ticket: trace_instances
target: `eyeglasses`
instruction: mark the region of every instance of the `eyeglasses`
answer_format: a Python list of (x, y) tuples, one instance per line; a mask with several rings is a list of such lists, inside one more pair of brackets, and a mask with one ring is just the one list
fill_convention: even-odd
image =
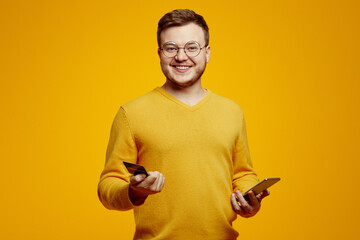
[(200, 44), (198, 42), (194, 41), (189, 41), (191, 42), (187, 42), (184, 47), (178, 47), (178, 45), (174, 42), (166, 42), (160, 49), (166, 57), (170, 57), (168, 58), (174, 57), (177, 55), (180, 49), (184, 49), (184, 53), (189, 57), (195, 57), (199, 55), (202, 49), (206, 47), (207, 46), (201, 47), (200, 48)]

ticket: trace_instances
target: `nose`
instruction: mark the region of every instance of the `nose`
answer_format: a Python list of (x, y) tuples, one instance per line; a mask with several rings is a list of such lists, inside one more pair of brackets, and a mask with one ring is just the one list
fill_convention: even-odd
[(179, 48), (177, 54), (175, 55), (175, 59), (178, 61), (184, 61), (188, 59), (188, 57), (186, 53), (185, 54), (185, 49), (183, 48)]

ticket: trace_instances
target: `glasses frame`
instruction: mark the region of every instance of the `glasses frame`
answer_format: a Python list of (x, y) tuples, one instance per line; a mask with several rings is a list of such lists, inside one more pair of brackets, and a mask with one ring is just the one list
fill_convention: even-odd
[[(185, 54), (189, 57), (192, 58), (197, 57), (200, 53), (202, 49), (207, 47), (208, 45), (203, 46), (205, 47), (201, 47), (201, 46), (198, 42), (194, 41), (190, 41), (185, 44), (184, 47), (179, 47), (175, 42), (171, 41), (164, 43), (160, 49), (162, 51), (163, 55), (169, 58), (172, 58), (178, 55), (180, 49), (183, 49)], [(190, 43), (194, 43), (199, 46), (200, 49), (198, 53), (196, 54), (198, 55), (193, 56), (189, 56), (187, 53), (185, 48), (187, 44), (189, 44)], [(177, 47), (177, 51), (175, 55), (173, 56), (167, 56), (165, 53), (164, 49), (163, 47), (167, 44), (172, 44), (176, 46)]]

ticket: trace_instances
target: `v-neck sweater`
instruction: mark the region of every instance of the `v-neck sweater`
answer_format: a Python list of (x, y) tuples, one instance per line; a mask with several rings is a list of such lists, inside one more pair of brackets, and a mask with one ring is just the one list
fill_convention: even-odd
[[(136, 228), (134, 239), (236, 239), (238, 234), (231, 224), (237, 218), (230, 204), (230, 194), (236, 190), (245, 191), (258, 182), (258, 178), (252, 166), (247, 141), (246, 130), (243, 112), (236, 103), (209, 90), (200, 102), (193, 106), (189, 106), (174, 97), (163, 89), (158, 87), (146, 94), (121, 106), (113, 122), (106, 157), (106, 163), (100, 178), (98, 189), (99, 197), (104, 206), (110, 209), (125, 210), (134, 209)], [(164, 187), (160, 193), (150, 195), (141, 206), (134, 206), (130, 200), (128, 192), (130, 175), (123, 164), (124, 161), (141, 164), (149, 171), (160, 171), (166, 179)]]

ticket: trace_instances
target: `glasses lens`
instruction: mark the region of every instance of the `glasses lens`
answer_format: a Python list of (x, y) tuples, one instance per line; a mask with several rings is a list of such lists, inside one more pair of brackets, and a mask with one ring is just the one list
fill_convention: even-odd
[(200, 52), (200, 47), (199, 43), (195, 42), (188, 42), (185, 46), (186, 53), (189, 57), (193, 57), (197, 56)]
[(163, 46), (163, 53), (168, 57), (173, 57), (177, 54), (178, 50), (178, 46), (174, 44), (168, 43)]
[[(199, 43), (195, 41), (191, 41), (191, 42), (186, 43), (183, 49), (187, 55), (187, 56), (191, 57), (195, 57), (200, 54), (201, 48)], [(165, 43), (162, 48), (163, 54), (168, 57), (174, 57), (178, 54), (179, 50), (179, 48), (176, 44), (172, 42), (167, 42), (169, 43)]]

